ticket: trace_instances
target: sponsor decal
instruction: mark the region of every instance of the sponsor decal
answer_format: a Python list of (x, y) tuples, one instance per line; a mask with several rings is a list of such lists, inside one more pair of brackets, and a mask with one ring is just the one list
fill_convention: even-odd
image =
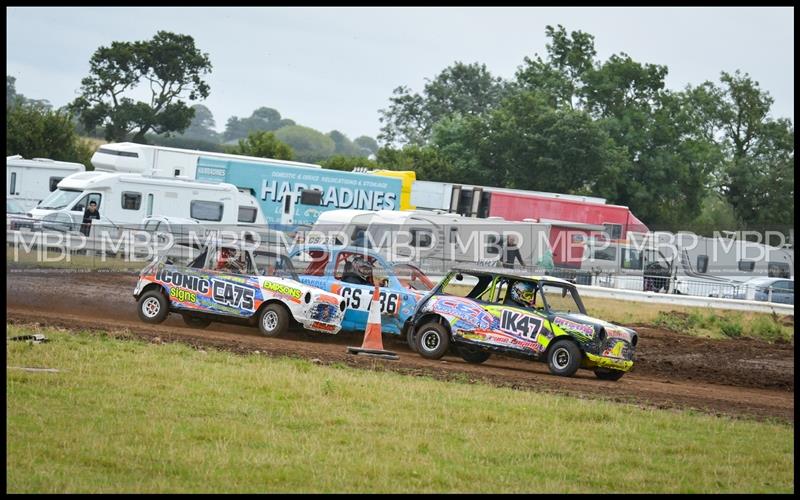
[(205, 295), (209, 292), (210, 286), (210, 280), (198, 276), (194, 276), (167, 269), (161, 269), (155, 275), (156, 280), (164, 283), (169, 284)]
[(170, 288), (170, 296), (171, 298), (181, 302), (197, 303), (197, 297), (196, 293), (180, 288), (174, 287), (174, 286)]
[(311, 324), (311, 327), (317, 329), (325, 331), (333, 331), (336, 329), (336, 325), (332, 324), (321, 323), (321, 322), (316, 321)]
[(590, 325), (575, 322), (565, 318), (560, 317), (556, 317), (552, 322), (556, 324), (567, 330), (575, 331), (590, 337), (594, 336), (594, 328)]
[(452, 316), (459, 318), (473, 325), (477, 325), (479, 328), (486, 329), (491, 327), (494, 317), (479, 306), (467, 300), (461, 300), (450, 298), (442, 298), (437, 300), (431, 305), (431, 309), (435, 312)]
[(293, 287), (287, 286), (283, 284), (269, 281), (265, 281), (262, 286), (266, 290), (270, 291), (277, 294), (286, 296), (291, 298), (299, 302), (300, 298), (302, 294), (301, 290)]
[(624, 330), (616, 328), (610, 328), (606, 327), (606, 333), (608, 338), (615, 338), (624, 340), (629, 342), (631, 339), (631, 334)]
[(622, 358), (622, 352), (624, 345), (624, 343), (620, 341), (617, 341), (612, 348), (609, 348), (604, 351), (602, 355), (606, 357)]
[(324, 303), (331, 304), (338, 307), (339, 305), (339, 301), (336, 297), (327, 295), (321, 295), (318, 297), (318, 301)]

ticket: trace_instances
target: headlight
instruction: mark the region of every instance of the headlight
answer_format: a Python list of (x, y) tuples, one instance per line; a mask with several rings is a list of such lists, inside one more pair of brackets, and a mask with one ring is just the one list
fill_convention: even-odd
[(343, 313), (345, 311), (346, 307), (346, 303), (343, 299), (340, 303), (340, 309)]
[(604, 327), (601, 327), (598, 333), (598, 340), (602, 341), (605, 340), (606, 336), (606, 332)]
[(308, 291), (305, 295), (304, 300), (307, 304), (311, 302), (311, 293), (309, 292)]
[(638, 342), (638, 335), (634, 333), (633, 335), (632, 333), (631, 344), (634, 347), (637, 347), (636, 346)]

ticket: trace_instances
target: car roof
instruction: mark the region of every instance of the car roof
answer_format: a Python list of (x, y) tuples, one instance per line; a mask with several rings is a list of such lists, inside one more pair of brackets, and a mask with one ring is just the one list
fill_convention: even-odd
[(533, 275), (529, 274), (525, 271), (520, 271), (509, 269), (504, 269), (501, 271), (490, 268), (472, 268), (463, 266), (452, 269), (450, 274), (458, 272), (470, 274), (475, 274), (508, 277), (517, 279), (521, 279), (529, 281), (542, 281), (567, 285), (574, 286), (574, 283), (564, 279), (547, 275)]
[(296, 246), (295, 249), (308, 250), (323, 250), (331, 252), (336, 251), (343, 251), (362, 254), (362, 255), (379, 256), (379, 253), (374, 250), (362, 247), (330, 244), (322, 243), (310, 243), (308, 244), (301, 244)]

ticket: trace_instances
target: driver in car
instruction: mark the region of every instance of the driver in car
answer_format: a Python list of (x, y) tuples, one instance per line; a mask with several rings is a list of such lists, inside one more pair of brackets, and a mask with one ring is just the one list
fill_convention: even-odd
[(215, 270), (224, 272), (228, 272), (236, 274), (245, 274), (244, 252), (238, 252), (234, 249), (230, 248), (221, 248), (219, 254), (217, 263)]
[(373, 285), (372, 266), (366, 258), (359, 256), (355, 256), (351, 261), (345, 263), (345, 269), (341, 279), (344, 282), (362, 285)]
[(528, 282), (518, 281), (511, 287), (510, 294), (510, 302), (515, 305), (525, 308), (536, 309), (536, 294), (537, 288), (535, 284)]

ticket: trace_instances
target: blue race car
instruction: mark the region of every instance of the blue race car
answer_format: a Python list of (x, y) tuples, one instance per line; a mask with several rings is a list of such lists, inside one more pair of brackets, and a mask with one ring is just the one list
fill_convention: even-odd
[(364, 248), (317, 244), (307, 244), (294, 247), (288, 254), (298, 273), (302, 283), (341, 295), (348, 304), (342, 323), (343, 330), (364, 332), (368, 318), (368, 308), (374, 291), (375, 281), (379, 279), (382, 332), (396, 335), (405, 335), (416, 305), (435, 285), (421, 270), (410, 264), (392, 264), (376, 252)]

